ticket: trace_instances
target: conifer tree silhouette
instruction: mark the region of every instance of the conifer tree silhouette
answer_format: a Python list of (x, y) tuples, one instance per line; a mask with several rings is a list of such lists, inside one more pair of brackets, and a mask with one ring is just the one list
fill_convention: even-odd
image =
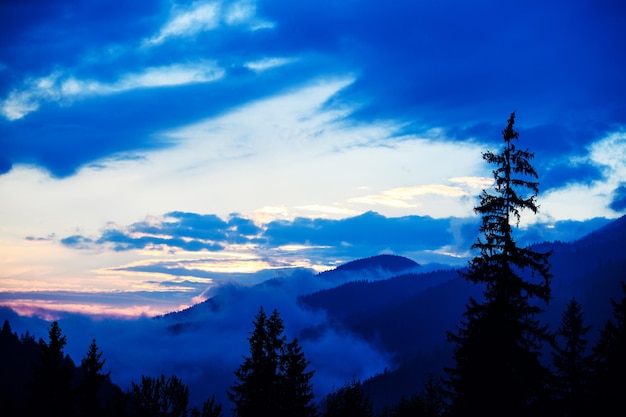
[(545, 381), (549, 371), (539, 362), (540, 347), (547, 338), (546, 327), (541, 327), (535, 316), (542, 310), (532, 299), (547, 303), (550, 297), (549, 253), (540, 253), (517, 245), (513, 236), (513, 227), (519, 225), (522, 210), (537, 212), (538, 176), (530, 161), (535, 154), (517, 148), (518, 134), (514, 129), (515, 113), (512, 113), (503, 132), (504, 148), (500, 153), (483, 152), (483, 159), (497, 167), (493, 170), (494, 182), (492, 191), (483, 190), (475, 212), (483, 218), (480, 228), (481, 237), (471, 246), (480, 253), (469, 262), (469, 269), (462, 275), (469, 281), (484, 285), (484, 300), (476, 300), (471, 298), (456, 333), (448, 332), (448, 339), (456, 344), (454, 354), (455, 366), (447, 369), (446, 385), (452, 416), (539, 416), (539, 405), (544, 401)]
[(234, 413), (240, 417), (267, 415), (279, 417), (307, 417), (315, 415), (315, 408), (312, 402), (313, 398), (312, 387), (310, 383), (313, 371), (306, 371), (309, 363), (305, 358), (297, 339), (287, 344), (282, 320), (276, 309), (268, 318), (262, 306), (253, 321), (254, 329), (248, 339), (250, 347), (250, 356), (244, 357), (244, 361), (235, 372), (237, 380), (226, 394), (235, 406)]
[(373, 417), (373, 406), (370, 395), (363, 388), (361, 383), (355, 379), (350, 382), (345, 384), (339, 388), (334, 388), (332, 392), (327, 395), (322, 402), (321, 407), (322, 410), (321, 417), (341, 417), (345, 416), (362, 417)]
[(622, 282), (622, 298), (619, 302), (612, 299), (613, 311), (613, 320), (608, 320), (601, 332), (600, 338), (593, 350), (594, 363), (593, 410), (593, 415), (614, 416), (621, 416), (626, 414), (626, 403), (623, 398), (626, 390), (626, 282)]
[(194, 407), (191, 411), (191, 417), (223, 417), (222, 410), (222, 405), (216, 402), (215, 397), (216, 396), (212, 396), (205, 401), (200, 410)]
[(65, 356), (64, 351), (67, 341), (58, 322), (54, 321), (50, 326), (48, 333), (49, 339), (47, 343), (42, 339), (38, 340), (40, 349), (39, 360), (34, 371), (34, 379), (31, 385), (31, 397), (27, 402), (27, 407), (31, 413), (42, 413), (46, 415), (57, 415), (70, 416), (75, 414), (72, 386), (72, 380), (75, 366), (69, 356)]
[(106, 360), (101, 358), (103, 354), (99, 349), (94, 338), (85, 356), (82, 360), (80, 369), (82, 378), (78, 388), (78, 395), (81, 412), (82, 415), (97, 416), (103, 413), (99, 404), (98, 391), (104, 383), (110, 381), (110, 372), (102, 373)]
[(552, 361), (554, 372), (552, 387), (552, 394), (554, 405), (553, 411), (558, 415), (573, 417), (589, 415), (588, 405), (589, 393), (589, 385), (592, 369), (591, 355), (587, 353), (587, 342), (586, 335), (592, 326), (585, 326), (581, 304), (573, 297), (568, 303), (562, 315), (561, 324), (555, 335), (552, 351)]
[(163, 374), (158, 378), (154, 378), (146, 376), (142, 376), (142, 380), (140, 384), (132, 383), (132, 388), (130, 394), (137, 415), (141, 417), (185, 417), (187, 414), (187, 408), (189, 399), (188, 388), (178, 377), (172, 376), (166, 379)]

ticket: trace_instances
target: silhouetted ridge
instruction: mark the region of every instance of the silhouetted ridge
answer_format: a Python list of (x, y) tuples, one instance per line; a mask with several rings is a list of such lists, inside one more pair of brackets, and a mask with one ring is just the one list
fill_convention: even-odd
[(626, 215), (625, 215), (607, 224), (578, 240), (573, 243), (579, 246), (585, 246), (591, 244), (596, 244), (601, 243), (607, 245), (622, 241), (626, 239)]
[(326, 289), (299, 297), (299, 302), (314, 310), (321, 309), (325, 310), (334, 318), (345, 318), (349, 316), (362, 314), (383, 307), (421, 292), (428, 288), (441, 284), (447, 280), (457, 276), (456, 270), (454, 271), (435, 271), (423, 274), (409, 273), (378, 281), (351, 281), (333, 288)]
[(348, 272), (360, 271), (364, 270), (383, 269), (392, 272), (399, 272), (414, 268), (420, 267), (419, 263), (404, 257), (396, 255), (383, 254), (366, 258), (360, 259), (343, 264), (334, 269), (337, 271)]

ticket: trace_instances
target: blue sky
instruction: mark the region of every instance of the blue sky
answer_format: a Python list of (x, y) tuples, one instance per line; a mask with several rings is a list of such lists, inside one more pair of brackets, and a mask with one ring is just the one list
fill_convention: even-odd
[(539, 216), (525, 216), (519, 235), (520, 242), (575, 238), (626, 212), (626, 54), (626, 5), (619, 1), (388, 1), (203, 1), (31, 0), (0, 3), (0, 196), (0, 302), (23, 311), (62, 310), (123, 315), (156, 314), (200, 301), (210, 286), (233, 280), (245, 284), (276, 275), (296, 266), (321, 271), (348, 260), (383, 253), (403, 254), (420, 263), (464, 264), (476, 234), (475, 197), (490, 184), (490, 168), (480, 159), (483, 150), (498, 150), (508, 115), (516, 110), (520, 144), (534, 152), (541, 185)]

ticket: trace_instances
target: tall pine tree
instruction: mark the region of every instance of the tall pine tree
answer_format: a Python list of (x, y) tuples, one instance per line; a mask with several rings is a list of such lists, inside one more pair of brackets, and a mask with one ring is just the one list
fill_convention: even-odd
[(373, 404), (370, 396), (368, 392), (364, 390), (362, 385), (358, 380), (353, 380), (349, 383), (345, 383), (341, 388), (336, 388), (323, 399), (321, 406), (321, 417), (342, 417), (346, 416), (359, 417), (371, 417), (374, 415), (373, 410)]
[(140, 417), (187, 417), (187, 407), (189, 399), (188, 386), (180, 379), (174, 375), (166, 379), (163, 374), (158, 378), (154, 378), (146, 376), (142, 376), (141, 384), (131, 383), (132, 388), (130, 394), (134, 408), (135, 414)]
[(529, 248), (519, 247), (513, 237), (513, 228), (519, 226), (522, 210), (537, 212), (538, 176), (530, 161), (535, 154), (517, 148), (518, 134), (514, 129), (515, 113), (512, 113), (503, 132), (504, 147), (500, 153), (483, 152), (483, 159), (497, 167), (493, 170), (494, 184), (492, 191), (483, 190), (475, 212), (483, 218), (480, 228), (481, 237), (471, 247), (480, 253), (470, 261), (468, 270), (462, 275), (468, 280), (485, 286), (484, 299), (479, 301), (471, 298), (456, 333), (448, 332), (449, 340), (456, 344), (454, 355), (455, 366), (447, 369), (447, 384), (451, 413), (455, 416), (537, 416), (543, 399), (547, 370), (539, 361), (541, 345), (547, 337), (546, 328), (540, 325), (535, 316), (542, 310), (533, 299), (547, 303), (550, 297), (549, 254), (536, 252)]
[(585, 326), (581, 304), (573, 297), (568, 303), (562, 315), (561, 324), (555, 335), (552, 352), (552, 361), (554, 372), (552, 387), (552, 394), (554, 405), (554, 412), (558, 415), (569, 417), (590, 415), (587, 408), (589, 395), (589, 386), (591, 375), (591, 356), (587, 352), (587, 342), (586, 335), (592, 326)]
[(65, 355), (64, 350), (67, 340), (58, 322), (54, 321), (48, 330), (49, 340), (47, 344), (42, 338), (39, 342), (40, 354), (34, 370), (34, 379), (30, 387), (31, 397), (27, 404), (28, 411), (35, 414), (69, 416), (75, 414), (72, 381), (75, 366), (71, 359)]
[(78, 387), (78, 395), (81, 414), (95, 417), (104, 413), (99, 403), (99, 391), (103, 384), (110, 381), (110, 372), (103, 373), (103, 368), (106, 360), (101, 358), (103, 354), (99, 349), (94, 338), (93, 339), (86, 355), (82, 360), (80, 369), (82, 378)]
[(268, 415), (279, 417), (307, 417), (315, 415), (315, 408), (312, 402), (313, 396), (310, 382), (313, 372), (305, 371), (309, 364), (305, 358), (296, 338), (287, 344), (282, 320), (276, 309), (268, 318), (262, 306), (253, 321), (254, 329), (249, 338), (250, 354), (235, 372), (237, 380), (227, 394), (235, 406), (234, 411), (237, 416), (242, 417)]
[(613, 307), (613, 320), (608, 320), (601, 332), (599, 340), (593, 349), (594, 364), (593, 405), (593, 414), (607, 416), (623, 416), (626, 412), (626, 403), (623, 398), (626, 391), (626, 282), (622, 282), (622, 297), (620, 301), (611, 300)]

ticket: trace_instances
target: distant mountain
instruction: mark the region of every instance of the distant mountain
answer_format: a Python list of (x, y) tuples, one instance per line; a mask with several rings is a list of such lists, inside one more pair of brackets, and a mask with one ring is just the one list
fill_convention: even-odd
[(458, 272), (454, 270), (445, 270), (421, 274), (413, 273), (400, 275), (389, 279), (377, 281), (369, 281), (361, 280), (348, 282), (344, 284), (300, 297), (299, 302), (306, 307), (316, 310), (321, 309), (325, 310), (333, 317), (347, 320), (352, 316), (360, 316), (409, 298), (422, 292), (429, 288), (440, 285), (449, 280), (457, 277)]
[[(334, 271), (345, 272), (345, 271), (356, 272), (367, 270), (376, 270), (378, 269), (396, 273), (420, 267), (418, 263), (405, 257), (396, 255), (387, 254), (383, 254), (362, 259), (355, 260), (341, 265), (334, 269)], [(321, 277), (328, 273), (322, 273)]]
[[(482, 298), (482, 287), (460, 278), (459, 269), (444, 269), (427, 272), (417, 263), (407, 258), (394, 255), (380, 255), (353, 261), (319, 274), (305, 268), (263, 272), (264, 281), (243, 279), (211, 288), (207, 300), (187, 309), (150, 320), (116, 322), (114, 333), (106, 322), (90, 325), (90, 332), (96, 328), (104, 332), (98, 339), (113, 370), (112, 375), (128, 385), (131, 380), (137, 381), (143, 373), (175, 373), (188, 383), (193, 401), (204, 401), (205, 392), (216, 394), (218, 400), (228, 407), (225, 392), (243, 355), (247, 354), (247, 336), (260, 305), (267, 310), (276, 308), (284, 320), (288, 338), (298, 337), (315, 373), (316, 398), (321, 399), (332, 387), (360, 377), (378, 408), (397, 403), (401, 396), (419, 393), (429, 373), (440, 374), (451, 361), (453, 346), (447, 342), (446, 331), (454, 331), (461, 320), (469, 298)], [(540, 319), (553, 330), (557, 328), (566, 304), (573, 296), (582, 304), (585, 322), (593, 326), (588, 335), (592, 346), (598, 336), (599, 331), (612, 313), (611, 297), (621, 297), (620, 281), (626, 280), (626, 215), (574, 242), (545, 242), (531, 246), (539, 252), (551, 251), (552, 299)], [(62, 323), (75, 331), (67, 337), (73, 341), (77, 333), (84, 333), (84, 325), (77, 317)], [(13, 322), (19, 323), (17, 316), (7, 316)], [(45, 334), (46, 322), (38, 329)]]
[[(396, 403), (401, 396), (419, 392), (428, 373), (441, 373), (444, 366), (450, 363), (452, 347), (446, 340), (446, 331), (454, 331), (460, 321), (469, 297), (482, 298), (482, 287), (468, 282), (459, 276), (459, 269), (445, 269), (423, 273), (419, 264), (407, 258), (394, 255), (379, 255), (353, 261), (316, 275), (309, 273), (275, 278), (253, 286), (226, 286), (206, 301), (183, 312), (168, 315), (170, 330), (176, 333), (193, 331), (207, 315), (228, 314), (234, 299), (241, 306), (262, 298), (251, 298), (250, 294), (265, 294), (262, 302), (269, 304), (284, 297), (297, 297), (297, 305), (306, 311), (325, 312), (327, 320), (308, 325), (300, 321), (296, 335), (305, 343), (313, 344), (324, 339), (329, 332), (351, 334), (393, 357), (396, 367), (363, 382), (377, 405)], [(566, 304), (573, 296), (583, 305), (586, 323), (594, 326), (588, 337), (593, 344), (600, 330), (612, 312), (610, 299), (621, 294), (620, 281), (626, 279), (626, 218), (623, 217), (574, 242), (545, 242), (531, 246), (539, 252), (551, 252), (552, 299), (541, 318), (553, 331), (557, 328)], [(292, 304), (283, 304), (285, 319), (289, 320), (290, 311), (298, 315)]]
[[(421, 267), (417, 262), (401, 256), (384, 254), (348, 262), (330, 270), (319, 273), (313, 277), (311, 271), (303, 268), (292, 268), (289, 274), (273, 278), (251, 286), (229, 284), (222, 286), (220, 291), (205, 301), (178, 312), (171, 312), (161, 317), (177, 321), (193, 320), (200, 311), (204, 313), (208, 311), (217, 312), (227, 301), (225, 293), (229, 294), (265, 290), (273, 288), (280, 290), (290, 285), (293, 281), (298, 280), (300, 284), (307, 283), (296, 290), (295, 297), (299, 296), (298, 292), (306, 294), (320, 288), (322, 292), (326, 288), (340, 286), (347, 282), (348, 287), (355, 281), (384, 280), (404, 272), (417, 270)], [(349, 298), (354, 300), (358, 298), (353, 294)], [(423, 286), (429, 286), (425, 280)], [(331, 309), (331, 302), (326, 305)], [(350, 287), (345, 291), (350, 292)]]
[[(399, 400), (401, 394), (419, 393), (427, 373), (434, 368), (441, 371), (451, 351), (446, 339), (446, 331), (453, 331), (460, 321), (469, 297), (480, 299), (483, 287), (467, 282), (461, 278), (458, 270), (444, 270), (423, 274), (403, 275), (376, 282), (355, 281), (316, 293), (300, 297), (300, 302), (309, 308), (325, 310), (329, 317), (329, 325), (354, 333), (394, 355), (400, 368), (376, 377), (366, 383), (378, 403)], [(594, 326), (588, 337), (594, 344), (601, 328), (612, 313), (611, 297), (621, 297), (620, 281), (626, 281), (626, 215), (573, 243), (550, 242), (534, 245), (533, 249), (542, 252), (552, 252), (550, 259), (552, 274), (552, 299), (542, 315), (542, 321), (555, 330), (559, 327), (562, 311), (573, 296), (582, 304), (586, 323)], [(305, 330), (304, 336), (314, 337), (324, 329)]]

